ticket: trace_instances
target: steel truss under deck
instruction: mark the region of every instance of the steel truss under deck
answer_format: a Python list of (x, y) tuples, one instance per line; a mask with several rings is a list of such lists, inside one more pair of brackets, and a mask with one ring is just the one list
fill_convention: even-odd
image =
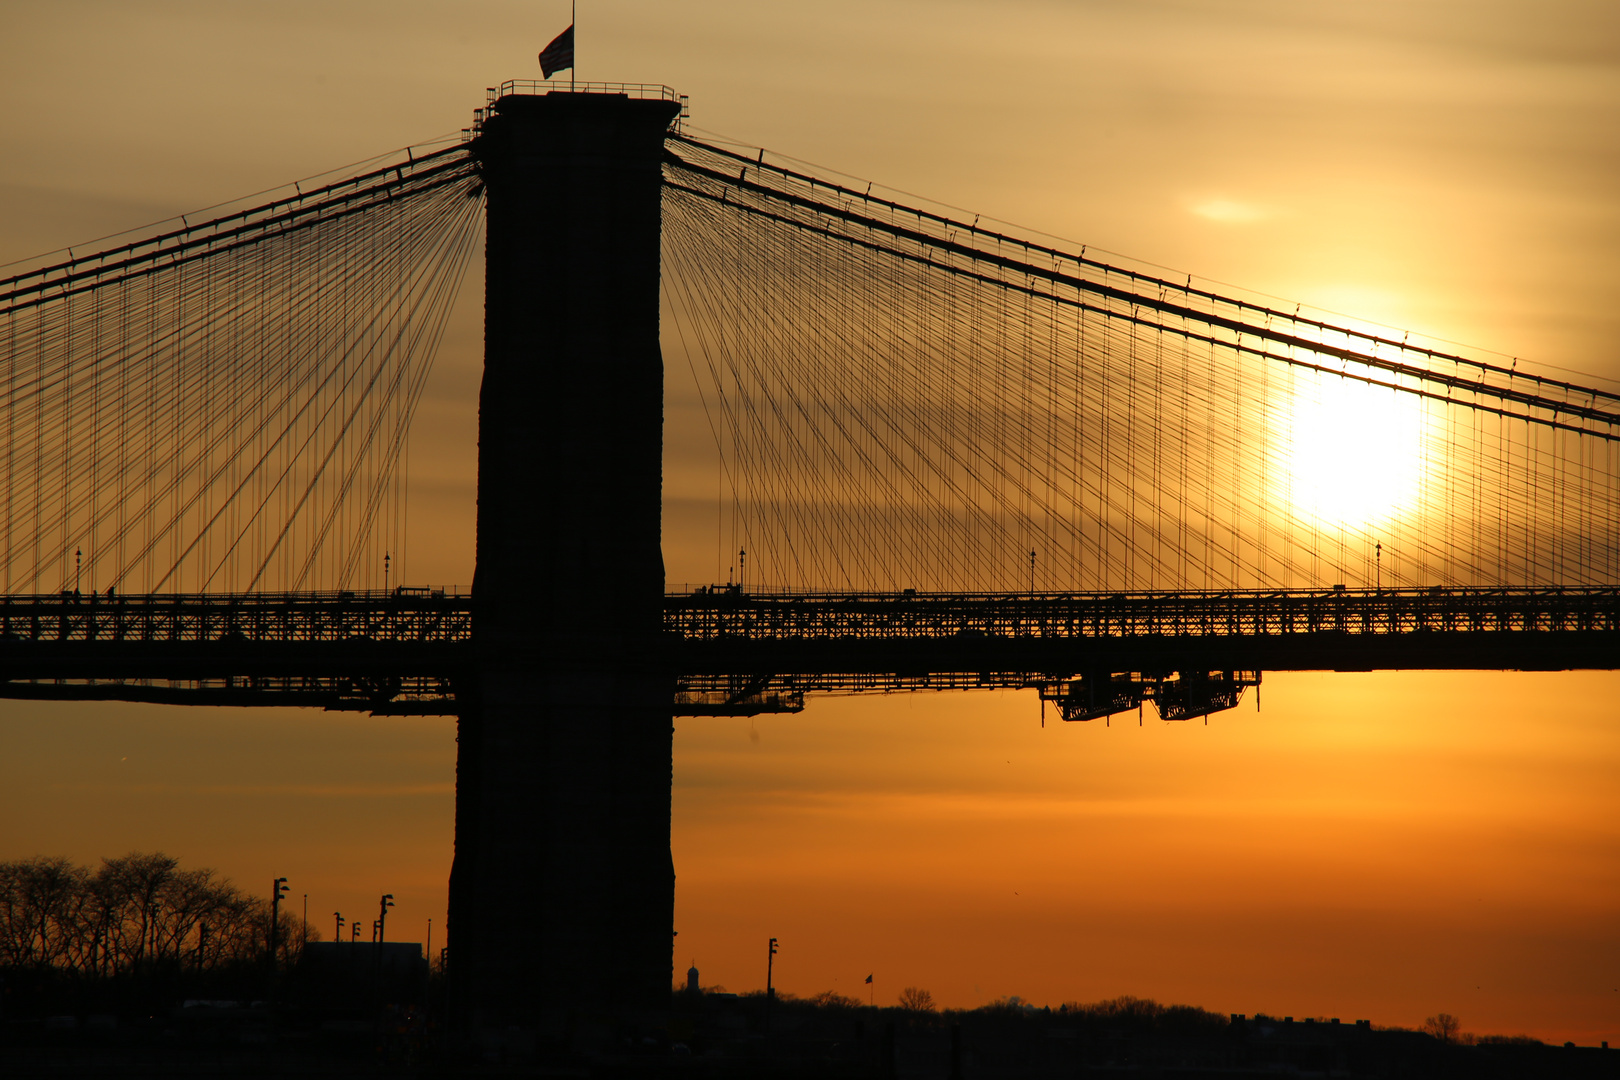
[(1188, 719), (1235, 706), (1246, 687), (1259, 684), (1261, 670), (1482, 669), (1612, 668), (1620, 658), (1620, 589), (1489, 589), (1443, 588), (988, 594), (922, 593), (761, 595), (719, 586), (665, 598), (665, 625), (679, 659), (682, 709), (726, 713), (799, 711), (807, 694), (875, 691), (1034, 688), (1067, 719), (1084, 720), (1137, 709), (1151, 699), (1163, 719)]
[[(1620, 589), (1359, 589), (1043, 594), (760, 594), (720, 587), (664, 597), (665, 653), (676, 715), (736, 715), (800, 711), (807, 694), (1033, 687), (1067, 719), (1087, 719), (1138, 709), (1149, 699), (1165, 719), (1185, 719), (1232, 707), (1263, 670), (1411, 668), (1492, 669), (1614, 668), (1620, 657)], [(388, 714), (454, 714), (456, 681), (477, 641), (472, 597), (400, 588), (392, 592), (79, 596), (73, 593), (0, 597), (0, 697), (236, 705), (306, 705)]]

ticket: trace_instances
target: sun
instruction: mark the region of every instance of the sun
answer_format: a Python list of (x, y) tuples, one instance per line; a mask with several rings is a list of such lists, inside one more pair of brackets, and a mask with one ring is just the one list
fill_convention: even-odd
[(1328, 525), (1352, 527), (1373, 525), (1417, 508), (1425, 469), (1424, 412), (1422, 398), (1400, 390), (1334, 375), (1325, 375), (1297, 387), (1292, 406), (1291, 440), (1287, 453), (1293, 503), (1298, 511)]

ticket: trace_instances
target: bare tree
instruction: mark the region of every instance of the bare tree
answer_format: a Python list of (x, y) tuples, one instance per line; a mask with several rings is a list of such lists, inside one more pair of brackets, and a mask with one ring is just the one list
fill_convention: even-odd
[(203, 966), (211, 967), (236, 961), (263, 957), (264, 927), (269, 917), (269, 902), (248, 896), (227, 885), (227, 890), (205, 920), (210, 928), (202, 947)]
[(63, 858), (37, 857), (0, 865), (0, 951), (8, 964), (20, 967), (51, 967), (69, 962), (76, 952), (78, 912), (89, 874)]
[(911, 1012), (923, 1013), (935, 1011), (936, 1006), (930, 992), (924, 989), (908, 986), (902, 990), (899, 996), (900, 1007)]
[[(106, 860), (95, 873), (65, 859), (44, 857), (0, 863), (0, 967), (55, 968), (99, 977), (186, 967), (208, 968), (259, 959), (270, 904), (246, 895), (209, 869), (181, 870), (176, 859), (160, 853), (135, 853)], [(303, 942), (289, 914), (282, 917), (282, 963), (296, 963)]]
[(178, 867), (178, 860), (161, 853), (149, 854), (133, 853), (116, 859), (105, 859), (97, 877), (108, 909), (106, 923), (109, 956), (116, 970), (149, 968), (162, 960), (160, 946), (169, 914), (167, 902), (168, 887)]
[(1460, 1020), (1452, 1014), (1441, 1012), (1434, 1016), (1427, 1018), (1421, 1026), (1421, 1030), (1445, 1044), (1450, 1044), (1457, 1041), (1460, 1030)]
[(823, 1008), (852, 1009), (861, 1007), (864, 1003), (857, 998), (840, 994), (834, 991), (829, 990), (813, 995), (809, 1000), (814, 1004)]

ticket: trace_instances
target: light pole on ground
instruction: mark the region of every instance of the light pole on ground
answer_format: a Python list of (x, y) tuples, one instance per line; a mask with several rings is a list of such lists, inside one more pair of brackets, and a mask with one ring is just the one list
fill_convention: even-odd
[(765, 1017), (765, 1031), (768, 1035), (770, 1028), (770, 1021), (771, 1007), (774, 1000), (773, 975), (774, 957), (778, 951), (778, 939), (772, 936), (769, 940), (767, 978), (766, 1010)]
[(286, 883), (288, 879), (284, 877), (278, 877), (273, 880), (272, 908), (269, 932), (269, 942), (270, 964), (272, 972), (275, 970), (279, 928), (279, 906), (284, 894), (289, 891)]

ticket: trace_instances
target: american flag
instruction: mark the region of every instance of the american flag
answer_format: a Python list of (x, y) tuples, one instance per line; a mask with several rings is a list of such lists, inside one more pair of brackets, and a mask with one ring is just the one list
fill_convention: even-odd
[(574, 26), (570, 25), (541, 51), (538, 57), (544, 77), (548, 79), (556, 72), (574, 67)]

